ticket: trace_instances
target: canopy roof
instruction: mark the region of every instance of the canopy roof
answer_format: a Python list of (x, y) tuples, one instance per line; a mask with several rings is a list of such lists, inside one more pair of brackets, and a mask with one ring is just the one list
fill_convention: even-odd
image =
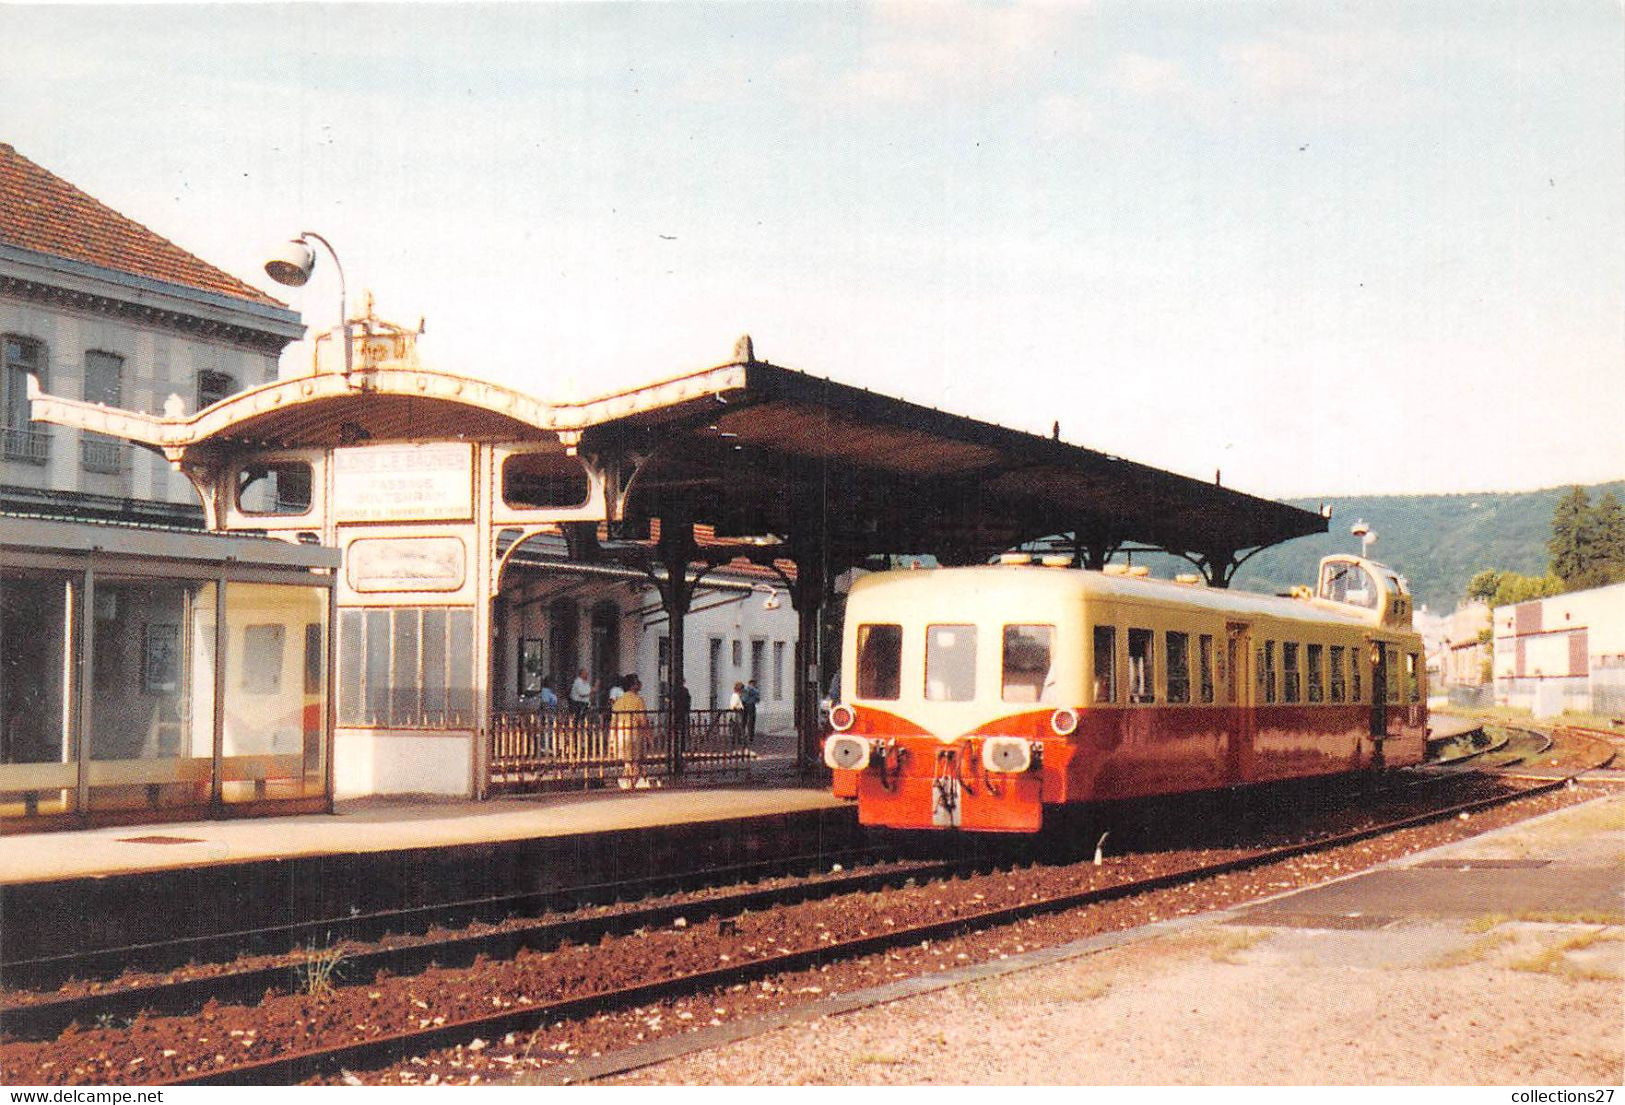
[(564, 441), (589, 461), (635, 469), (624, 508), (627, 520), (677, 516), (715, 526), (718, 534), (815, 538), (834, 560), (853, 561), (865, 555), (927, 553), (962, 563), (1049, 534), (1070, 533), (1092, 548), (1134, 542), (1222, 562), (1239, 552), (1326, 530), (1326, 520), (1316, 514), (1078, 446), (968, 418), (756, 360), (742, 341), (740, 361), (582, 402), (551, 403), (511, 389), (402, 362), (387, 362), (350, 375), (328, 372), (276, 381), (228, 398), (192, 415), (149, 416), (31, 391), (34, 418), (125, 438), (183, 462), (194, 452), (219, 457), (255, 449), (411, 440)]

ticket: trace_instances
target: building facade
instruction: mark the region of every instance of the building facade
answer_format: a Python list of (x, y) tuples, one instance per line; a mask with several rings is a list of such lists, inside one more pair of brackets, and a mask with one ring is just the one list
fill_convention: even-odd
[(1500, 607), (1493, 610), (1495, 692), (1498, 703), (1531, 710), (1537, 717), (1556, 716), (1565, 712), (1625, 715), (1625, 583)]
[(29, 421), (29, 377), (45, 391), (138, 412), (196, 411), (236, 392), (277, 378), (279, 354), (304, 332), (298, 315), (279, 301), (208, 264), (35, 164), (4, 143), (0, 148), (0, 509), (198, 525), (202, 518), (194, 489), (162, 456), (136, 449), (115, 437)]

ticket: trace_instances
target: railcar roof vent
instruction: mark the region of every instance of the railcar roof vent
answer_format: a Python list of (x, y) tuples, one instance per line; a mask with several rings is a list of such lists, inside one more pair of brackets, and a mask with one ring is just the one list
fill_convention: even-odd
[(1150, 574), (1150, 567), (1143, 565), (1135, 565), (1129, 567), (1126, 574), (1133, 578), (1147, 578)]
[(1000, 555), (999, 562), (1005, 565), (1027, 565), (1032, 563), (1032, 558), (1031, 554), (1022, 552), (1005, 552)]
[(1072, 556), (1065, 554), (1047, 554), (1042, 557), (1040, 562), (1044, 567), (1057, 568), (1065, 568), (1070, 566), (1072, 562)]
[(1127, 576), (1129, 573), (1129, 565), (1118, 563), (1109, 563), (1104, 566), (1102, 570), (1104, 575), (1119, 576)]
[(1199, 573), (1182, 573), (1175, 576), (1174, 581), (1177, 583), (1190, 586), (1205, 586), (1205, 579)]

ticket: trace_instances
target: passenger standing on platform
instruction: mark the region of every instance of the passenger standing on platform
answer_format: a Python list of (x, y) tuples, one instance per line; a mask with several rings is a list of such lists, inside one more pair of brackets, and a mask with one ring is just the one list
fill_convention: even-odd
[(729, 704), (727, 709), (735, 711), (743, 711), (744, 707), (743, 696), (744, 688), (744, 684), (740, 682), (735, 682)]
[(617, 700), (625, 693), (624, 687), (628, 681), (628, 677), (617, 676), (615, 681), (610, 688), (608, 692), (607, 699), (608, 705), (612, 708)]
[(754, 740), (756, 728), (757, 708), (762, 697), (755, 680), (750, 679), (744, 689), (741, 696), (744, 713), (744, 729), (747, 739)]
[(731, 746), (737, 747), (742, 740), (745, 708), (744, 703), (744, 684), (740, 682), (735, 682), (729, 702), (728, 709), (735, 715), (729, 719), (728, 728)]
[(559, 705), (559, 698), (552, 688), (549, 681), (544, 680), (541, 685), (538, 697), (538, 709), (542, 711), (549, 711), (556, 710)]
[(592, 684), (588, 677), (587, 669), (581, 668), (578, 673), (570, 688), (569, 699), (573, 716), (578, 720), (584, 719), (590, 707), (592, 691)]
[(626, 678), (624, 690), (611, 707), (612, 726), (618, 753), (625, 763), (624, 775), (618, 783), (622, 789), (638, 788), (643, 789), (649, 786), (649, 780), (641, 774), (641, 764), (648, 722), (645, 703), (640, 694), (641, 682), (634, 673)]

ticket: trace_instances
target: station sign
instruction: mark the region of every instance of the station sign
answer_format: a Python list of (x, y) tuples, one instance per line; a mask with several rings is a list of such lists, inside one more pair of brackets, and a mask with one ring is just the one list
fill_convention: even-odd
[(334, 518), (340, 522), (381, 522), (470, 519), (473, 515), (473, 446), (464, 442), (346, 447), (334, 449)]

